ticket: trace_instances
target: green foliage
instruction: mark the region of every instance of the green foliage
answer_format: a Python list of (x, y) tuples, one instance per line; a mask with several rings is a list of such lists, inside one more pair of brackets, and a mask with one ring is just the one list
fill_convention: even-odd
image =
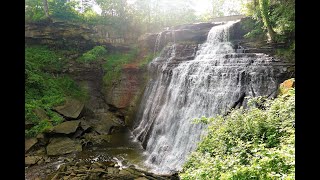
[(107, 54), (107, 50), (102, 46), (95, 46), (94, 48), (84, 53), (78, 60), (78, 62), (87, 62), (96, 61), (101, 58), (105, 56)]
[[(295, 33), (295, 0), (272, 0), (274, 1), (266, 0), (256, 0), (246, 4), (246, 9), (245, 14), (260, 22), (263, 22), (263, 26), (262, 28), (265, 34), (268, 25), (269, 29), (273, 29), (275, 33), (274, 42), (289, 42), (294, 39)], [(252, 30), (256, 32), (261, 32), (261, 27), (257, 27)]]
[(248, 179), (295, 179), (295, 149), (294, 145), (295, 131), (294, 127), (295, 115), (295, 90), (291, 89), (288, 93), (281, 96), (273, 100), (261, 97), (249, 99), (250, 109), (241, 109), (234, 110), (226, 117), (219, 116), (212, 118), (202, 118), (197, 122), (205, 122), (209, 124), (207, 134), (199, 144), (196, 152), (193, 152), (183, 167), (183, 171), (180, 175), (182, 179), (219, 179), (223, 180)]
[(145, 66), (150, 62), (156, 57), (158, 56), (156, 53), (156, 55), (153, 53), (149, 53), (149, 55), (148, 53), (142, 61), (141, 60), (138, 66), (140, 68), (144, 67)]
[(106, 61), (104, 65), (105, 74), (103, 78), (106, 87), (107, 87), (111, 86), (113, 82), (119, 80), (119, 79), (121, 76), (121, 70), (124, 64), (126, 64), (134, 60), (138, 53), (138, 49), (137, 48), (133, 48), (132, 50), (127, 53), (118, 53), (120, 52), (110, 54), (106, 56)]
[(26, 137), (34, 137), (38, 134), (51, 128), (52, 128), (52, 123), (47, 120), (41, 120), (43, 121), (39, 121), (39, 123), (29, 130), (25, 130)]
[(61, 71), (62, 67), (66, 64), (66, 60), (63, 56), (62, 54), (49, 50), (47, 47), (43, 46), (35, 46), (33, 47), (26, 47), (25, 51), (26, 63), (26, 70), (38, 70), (42, 71), (51, 72)]
[(42, 1), (43, 0), (26, 0), (25, 3), (25, 21), (40, 21), (46, 18), (45, 17), (44, 11), (42, 7), (43, 6)]
[(257, 39), (264, 39), (266, 32), (267, 31), (263, 29), (263, 22), (260, 20), (246, 19), (248, 20), (243, 21), (242, 28), (250, 32), (244, 35), (245, 38), (252, 39), (252, 38)]
[(295, 41), (293, 41), (289, 47), (281, 48), (280, 48), (276, 50), (276, 56), (290, 62), (295, 62)]
[[(25, 59), (26, 63), (25, 72), (25, 120), (34, 123), (36, 125), (29, 130), (26, 130), (26, 136), (34, 136), (51, 126), (62, 122), (63, 118), (52, 110), (52, 107), (60, 105), (64, 102), (66, 97), (72, 97), (81, 100), (85, 100), (87, 97), (87, 92), (79, 87), (77, 85), (70, 77), (54, 75), (52, 73), (53, 70), (58, 73), (62, 68), (65, 62), (59, 53), (52, 51), (45, 47), (39, 47), (27, 47), (25, 50)], [(41, 119), (35, 114), (34, 110), (38, 108), (43, 109), (48, 117), (48, 119)]]
[(67, 2), (66, 0), (51, 0), (53, 1), (48, 1), (49, 11), (50, 16), (55, 19), (73, 21), (80, 21), (82, 20), (81, 16), (79, 12), (75, 10), (75, 6), (76, 7), (78, 2), (74, 1)]

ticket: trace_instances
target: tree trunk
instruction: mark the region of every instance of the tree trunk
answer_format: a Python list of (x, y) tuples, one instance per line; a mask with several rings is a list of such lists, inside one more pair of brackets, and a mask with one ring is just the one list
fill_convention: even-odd
[(43, 6), (45, 14), (46, 17), (49, 18), (50, 18), (49, 13), (48, 7), (48, 3), (47, 0), (43, 0)]
[(264, 25), (267, 29), (269, 37), (271, 42), (275, 42), (275, 38), (276, 34), (272, 27), (270, 23), (270, 21), (268, 13), (269, 5), (268, 0), (259, 0), (259, 7), (261, 14)]

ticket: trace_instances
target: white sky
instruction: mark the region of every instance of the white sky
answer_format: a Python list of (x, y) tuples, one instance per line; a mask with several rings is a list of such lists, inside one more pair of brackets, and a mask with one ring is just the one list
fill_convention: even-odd
[[(210, 1), (212, 0), (192, 0), (195, 6), (194, 7), (195, 10), (197, 15), (198, 15), (204, 12), (208, 9), (209, 9), (211, 5), (210, 6)], [(96, 4), (93, 8), (96, 12), (100, 14), (101, 12), (101, 10)], [(137, 0), (127, 0), (127, 1), (129, 4), (134, 2)]]

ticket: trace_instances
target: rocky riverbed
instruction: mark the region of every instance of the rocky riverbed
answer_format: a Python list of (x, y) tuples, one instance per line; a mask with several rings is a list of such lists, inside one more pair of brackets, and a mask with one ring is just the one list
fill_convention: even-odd
[[(131, 132), (124, 124), (123, 120), (110, 111), (105, 111), (102, 113), (96, 113), (92, 116), (86, 115), (86, 108), (83, 103), (73, 99), (69, 99), (61, 106), (55, 108), (56, 112), (64, 117), (64, 122), (55, 126), (36, 136), (25, 140), (25, 180), (34, 180), (41, 179), (48, 180), (69, 179), (80, 180), (84, 179), (88, 180), (93, 179), (140, 179), (178, 179), (177, 174), (163, 175), (158, 175), (148, 172), (148, 168), (144, 167), (145, 155), (142, 146), (139, 142), (135, 141)], [(43, 109), (37, 109), (36, 115), (40, 116), (44, 116)]]
[[(158, 175), (148, 172), (148, 168), (144, 167), (143, 162), (145, 158), (142, 147), (139, 142), (134, 142), (132, 138), (131, 133), (128, 129), (126, 129), (107, 137), (109, 141), (103, 141), (102, 143), (93, 145), (90, 144), (77, 146), (77, 141), (73, 141), (70, 137), (67, 141), (63, 138), (57, 139), (65, 148), (54, 146), (60, 150), (58, 152), (52, 151), (48, 151), (48, 145), (46, 148), (38, 145), (26, 153), (25, 162), (25, 180), (31, 180), (43, 179), (46, 180), (71, 179), (75, 180), (90, 179), (128, 179), (132, 180), (137, 179), (141, 180), (146, 179), (179, 179), (177, 174), (163, 175)], [(69, 149), (74, 151), (70, 152), (72, 153), (60, 154)], [(48, 155), (48, 152), (54, 152), (55, 155)]]

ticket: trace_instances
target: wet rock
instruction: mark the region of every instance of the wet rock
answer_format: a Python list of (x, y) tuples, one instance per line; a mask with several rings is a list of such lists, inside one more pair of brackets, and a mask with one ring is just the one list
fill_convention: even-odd
[(48, 137), (47, 139), (43, 133), (41, 133), (37, 135), (36, 138), (39, 142), (39, 144), (44, 146), (45, 145), (48, 143)]
[(125, 175), (129, 175), (135, 177), (133, 178), (137, 178), (144, 175), (140, 172), (139, 171), (135, 171), (134, 169), (129, 168), (125, 168), (125, 169), (120, 170), (119, 174)]
[(100, 134), (111, 134), (111, 131), (113, 127), (121, 127), (125, 125), (123, 120), (112, 113), (111, 112), (107, 112), (105, 113), (101, 113), (97, 114), (98, 120), (92, 120), (92, 125), (95, 131), (96, 131)]
[(25, 142), (25, 151), (26, 153), (29, 149), (30, 151), (30, 148), (34, 146), (38, 141), (36, 138), (29, 138), (31, 139), (26, 139)]
[(79, 162), (78, 161), (75, 165), (78, 167), (81, 167), (85, 165), (85, 161), (84, 161), (80, 159)]
[(42, 157), (40, 156), (29, 156), (25, 157), (25, 165), (29, 166), (32, 165), (36, 164)]
[(50, 163), (51, 162), (51, 158), (49, 157), (45, 157), (44, 161), (45, 159), (45, 163)]
[(42, 155), (42, 156), (46, 154), (46, 152), (45, 147), (41, 147), (36, 151), (33, 153), (36, 155)]
[(74, 120), (76, 121), (67, 121), (60, 124), (54, 127), (53, 131), (54, 133), (69, 134), (76, 132), (76, 131), (79, 126), (80, 122), (79, 120)]
[(80, 126), (83, 130), (84, 132), (90, 129), (91, 127), (91, 126), (87, 121), (82, 119), (81, 121), (80, 119)]
[(89, 172), (98, 173), (107, 173), (104, 169), (100, 168), (96, 168), (94, 169), (93, 169)]
[(115, 162), (111, 161), (105, 161), (107, 162), (102, 162), (108, 167), (114, 167), (115, 166)]
[(80, 135), (82, 135), (84, 131), (80, 128), (79, 127), (73, 135), (72, 138), (77, 138), (82, 136)]
[(120, 170), (117, 168), (112, 167), (108, 167), (107, 170), (108, 174), (118, 174)]
[(56, 173), (53, 177), (53, 178), (50, 179), (52, 180), (61, 180), (59, 179), (65, 175), (65, 173), (61, 172)]
[(60, 155), (67, 154), (73, 152), (78, 152), (82, 151), (82, 146), (79, 142), (69, 139), (71, 138), (65, 137), (60, 137), (56, 138), (52, 138), (49, 144), (46, 149), (47, 151), (47, 155)]
[(45, 163), (45, 161), (42, 157), (37, 163), (39, 165), (41, 165)]
[(90, 143), (95, 144), (110, 143), (111, 141), (111, 135), (102, 134), (102, 135), (97, 134), (93, 133), (87, 133), (83, 135), (83, 136), (87, 142), (92, 142)]
[(84, 103), (78, 100), (74, 99), (67, 99), (65, 104), (61, 106), (59, 106), (54, 108), (57, 112), (68, 118), (74, 118), (72, 119), (78, 118), (80, 114), (84, 107)]
[(105, 167), (102, 163), (98, 162), (94, 162), (91, 166), (91, 167), (96, 168), (105, 168)]
[(143, 177), (138, 177), (140, 178), (136, 178), (133, 180), (149, 180), (147, 178)]
[(44, 171), (46, 172), (44, 173), (50, 174), (52, 172), (50, 171), (52, 170), (48, 169)]
[(66, 172), (67, 170), (67, 165), (66, 164), (62, 164), (62, 166), (61, 164), (58, 170), (58, 171), (62, 172)]

